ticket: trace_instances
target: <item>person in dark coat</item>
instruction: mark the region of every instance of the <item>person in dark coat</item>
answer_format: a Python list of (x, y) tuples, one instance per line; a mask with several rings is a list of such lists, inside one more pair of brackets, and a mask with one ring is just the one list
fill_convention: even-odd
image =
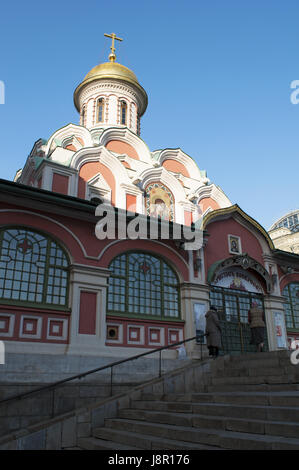
[(220, 322), (218, 317), (216, 307), (211, 306), (205, 316), (206, 318), (206, 325), (205, 332), (207, 339), (207, 346), (209, 350), (209, 355), (214, 358), (218, 357), (219, 351), (222, 347), (221, 330)]
[(248, 322), (250, 326), (251, 332), (251, 339), (250, 344), (256, 345), (257, 352), (261, 352), (263, 351), (265, 331), (265, 318), (263, 309), (259, 307), (257, 303), (253, 301), (252, 306), (248, 312)]

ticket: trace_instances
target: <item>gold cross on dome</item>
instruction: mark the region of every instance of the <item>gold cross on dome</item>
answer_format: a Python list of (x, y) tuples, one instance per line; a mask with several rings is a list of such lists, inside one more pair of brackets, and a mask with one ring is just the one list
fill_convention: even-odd
[(114, 44), (115, 44), (114, 40), (122, 41), (122, 39), (117, 37), (114, 32), (109, 35), (110, 34), (104, 34), (105, 38), (106, 37), (112, 38), (112, 44), (110, 48), (111, 50), (111, 52), (109, 56), (109, 60), (112, 62), (114, 62), (116, 60), (115, 49)]

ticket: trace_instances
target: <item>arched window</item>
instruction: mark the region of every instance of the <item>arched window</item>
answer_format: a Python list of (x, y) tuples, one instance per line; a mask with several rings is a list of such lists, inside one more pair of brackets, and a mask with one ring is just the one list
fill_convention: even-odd
[(286, 299), (286, 303), (284, 304), (285, 310), (286, 326), (289, 328), (299, 328), (299, 282), (295, 283), (291, 283), (286, 286), (283, 290), (282, 294)]
[(42, 305), (46, 306), (67, 307), (68, 287), (68, 271), (69, 261), (63, 249), (52, 239), (38, 232), (24, 228), (5, 228), (0, 230), (0, 302), (3, 303), (23, 304), (28, 303)]
[(97, 101), (97, 122), (103, 122), (104, 120), (104, 100), (105, 99), (101, 98)]
[(180, 305), (179, 284), (177, 276), (171, 267), (161, 259), (150, 254), (138, 252), (127, 252), (117, 257), (111, 262), (110, 267), (111, 275), (109, 279), (107, 313), (121, 314), (125, 316), (140, 317), (151, 317), (169, 320), (177, 320), (180, 316)]
[(121, 114), (121, 123), (122, 125), (126, 125), (127, 121), (127, 105), (125, 101), (121, 101), (121, 110), (120, 108)]

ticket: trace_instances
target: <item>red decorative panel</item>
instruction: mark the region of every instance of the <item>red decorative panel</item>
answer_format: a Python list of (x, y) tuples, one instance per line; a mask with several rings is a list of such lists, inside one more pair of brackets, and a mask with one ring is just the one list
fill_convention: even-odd
[(160, 344), (161, 342), (161, 329), (153, 328), (149, 328), (149, 342), (151, 343), (155, 343)]
[(136, 212), (136, 195), (126, 194), (126, 208), (127, 210), (132, 212)]
[(140, 327), (128, 327), (128, 340), (131, 342), (140, 342), (141, 336), (141, 331)]
[(9, 327), (11, 319), (9, 316), (2, 316), (1, 314), (0, 319), (0, 334), (3, 333), (9, 333)]
[(69, 313), (56, 311), (25, 307), (0, 306), (0, 339), (18, 341), (26, 341), (50, 343), (68, 343), (69, 330)]
[(175, 329), (169, 329), (168, 332), (168, 342), (169, 344), (179, 342), (180, 340), (180, 330)]
[[(175, 321), (171, 323), (157, 320), (158, 321), (143, 319), (134, 319), (134, 324), (131, 318), (122, 318), (111, 315), (107, 317), (107, 326), (106, 345), (113, 346), (152, 348), (157, 348), (180, 341), (184, 339), (184, 322), (179, 322)], [(112, 335), (109, 333), (110, 329), (116, 331)]]
[(184, 224), (187, 226), (191, 226), (192, 222), (192, 212), (188, 211), (184, 211)]
[(49, 334), (52, 336), (56, 336), (61, 337), (63, 334), (63, 323), (62, 321), (54, 320), (50, 320), (49, 323)]
[(28, 334), (35, 336), (38, 334), (38, 319), (36, 318), (25, 318), (27, 317), (23, 318), (22, 331), (22, 333), (23, 335)]
[(68, 188), (69, 178), (68, 176), (56, 173), (53, 173), (52, 191), (68, 195)]

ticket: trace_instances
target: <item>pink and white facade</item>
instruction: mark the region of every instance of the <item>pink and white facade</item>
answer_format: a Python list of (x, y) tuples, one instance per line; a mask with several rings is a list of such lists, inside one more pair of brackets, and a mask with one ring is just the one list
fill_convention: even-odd
[[(14, 182), (1, 181), (0, 212), (0, 246), (2, 253), (3, 282), (0, 286), (0, 339), (5, 342), (7, 351), (23, 354), (38, 354), (122, 357), (169, 344), (194, 336), (210, 303), (217, 304), (223, 320), (229, 322), (238, 317), (237, 324), (245, 323), (246, 309), (255, 298), (262, 302), (266, 314), (268, 348), (273, 349), (288, 347), (283, 288), (290, 282), (299, 283), (299, 257), (276, 250), (266, 231), (255, 221), (230, 201), (220, 188), (208, 179), (205, 171), (200, 170), (194, 160), (180, 149), (166, 149), (151, 151), (140, 137), (140, 120), (147, 107), (147, 95), (132, 72), (119, 64), (109, 63), (95, 67), (75, 90), (74, 101), (80, 115), (80, 124), (69, 124), (58, 130), (46, 141), (40, 139), (35, 143), (23, 169), (18, 172)], [(153, 239), (129, 239), (99, 240), (95, 235), (96, 217), (95, 210), (101, 200), (128, 214), (135, 213), (150, 217), (166, 218), (172, 223), (188, 226), (201, 214), (203, 218), (203, 247), (195, 250), (186, 250), (175, 240)], [(195, 353), (197, 347), (193, 342), (186, 347)], [(284, 273), (285, 266), (291, 266), (291, 274)]]

